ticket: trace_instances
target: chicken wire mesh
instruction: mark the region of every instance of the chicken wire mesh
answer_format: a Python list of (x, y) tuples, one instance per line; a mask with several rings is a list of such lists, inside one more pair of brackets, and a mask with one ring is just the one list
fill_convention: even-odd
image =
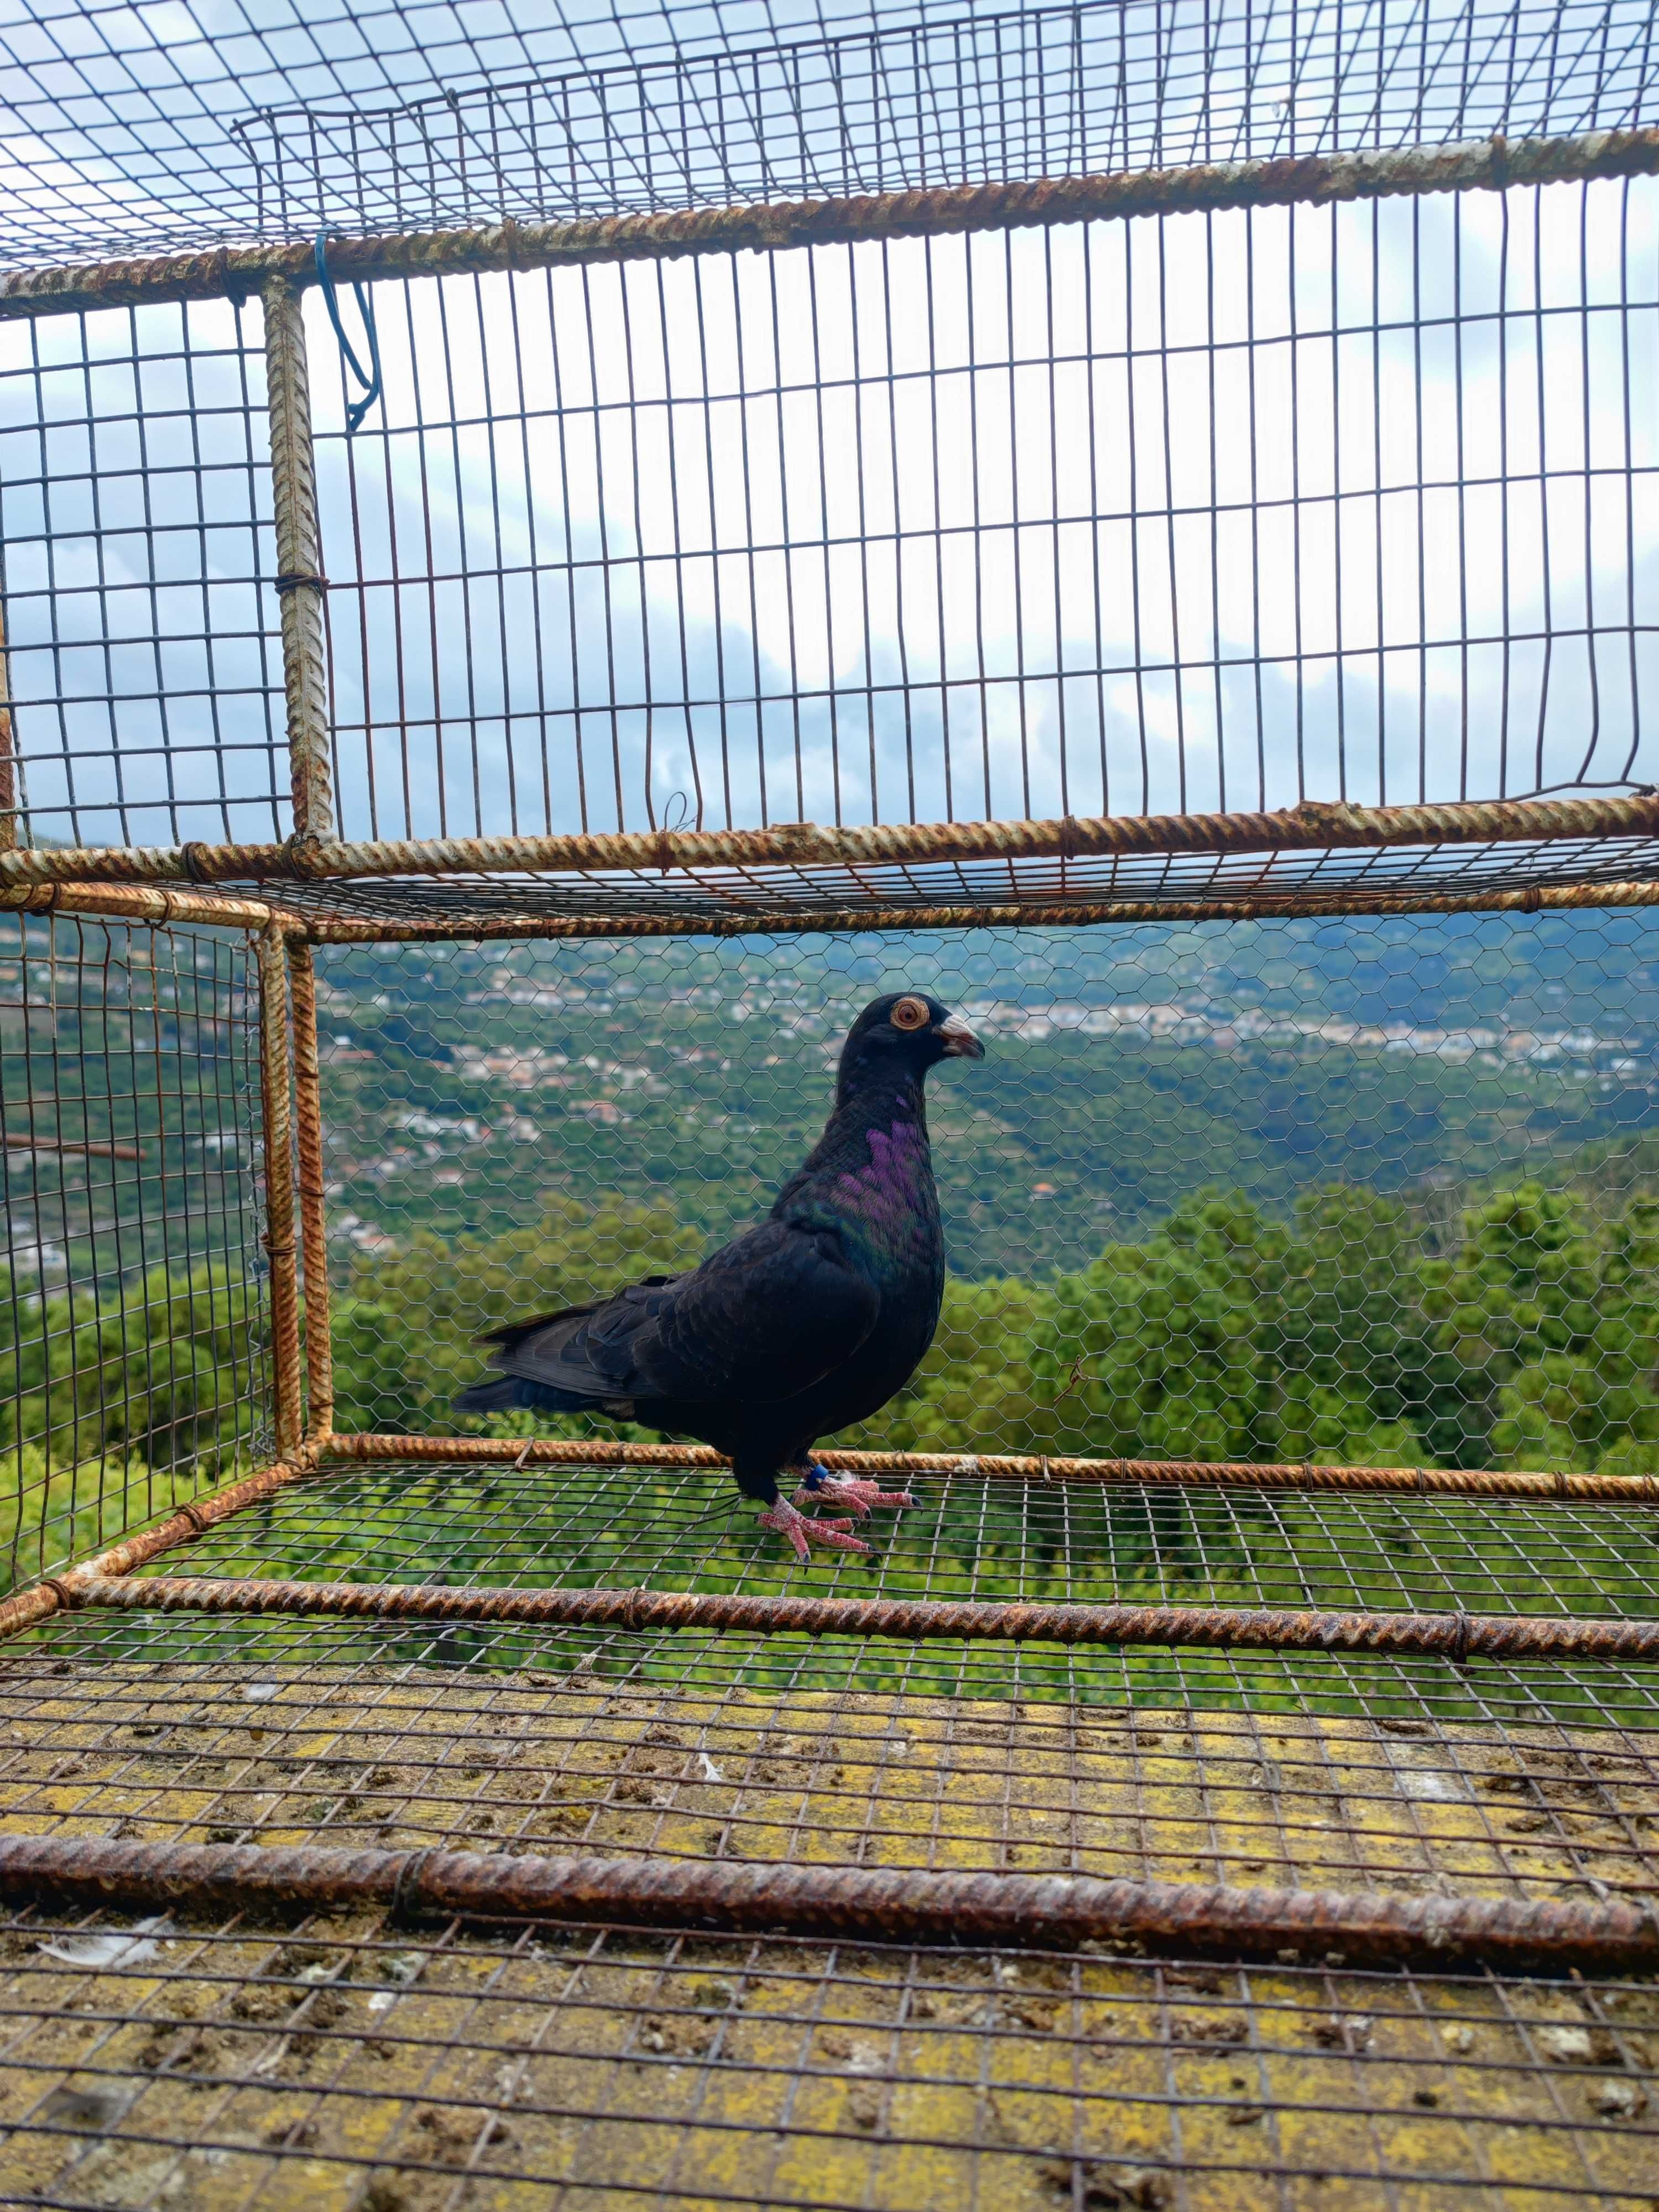
[[(1632, 1470), (1648, 1464), (1644, 1319), (1654, 925), (1638, 912), (1057, 932), (316, 948), (340, 1421), (442, 1431), (471, 1332), (497, 1315), (690, 1257), (759, 1206), (811, 1135), (846, 1016), (896, 977), (969, 1012), (991, 1056), (934, 1080), (933, 1125), (958, 1280), (941, 1364), (877, 1439), (1112, 1449), (1131, 1420), (1138, 1450), (1280, 1458), (1300, 1391), (1310, 1455)], [(1651, 1895), (1658, 1779), (1650, 1667), (1609, 1658), (1463, 1660), (1419, 1651), (1230, 1650), (1224, 1622), (1187, 1650), (648, 1628), (477, 1619), (480, 1592), (790, 1593), (810, 1580), (763, 1549), (719, 1472), (471, 1464), (460, 1456), (318, 1467), (9, 1644), (0, 1689), (6, 1828), (46, 1846), (471, 1854), (721, 1873), (1121, 1879), (1192, 1891), (1605, 1909)], [(404, 2205), (533, 2200), (875, 2206), (963, 2188), (986, 2206), (1222, 2205), (1261, 2185), (1282, 2201), (1643, 2203), (1654, 2154), (1651, 1992), (1618, 1979), (1361, 1971), (1334, 1936), (1265, 1966), (1209, 1965), (1123, 1951), (926, 1950), (539, 1924), (504, 1933), (350, 1902), (317, 1914), (23, 1914), (8, 1925), (3, 2107), (11, 2169), (40, 2203)], [(1015, 1480), (966, 1470), (922, 1476), (870, 1560), (815, 1565), (813, 1589), (993, 1606), (1017, 1599), (1651, 1623), (1659, 1576), (1643, 1507)], [(1129, 1279), (1060, 1348), (1045, 1389), (1008, 1330), (1121, 1265)], [(447, 1618), (327, 1618), (333, 1586), (453, 1599)], [(1441, 1398), (1439, 1430), (1409, 1407), (1414, 1328)], [(1388, 1389), (1398, 1395), (1353, 1425), (1353, 1389)]]
[[(1293, 851), (1221, 853), (1225, 831), (1036, 854), (882, 854), (813, 869), (732, 845), (693, 872), (656, 853), (631, 872), (434, 887), (408, 872), (511, 868), (514, 838), (1255, 812), (1316, 801), (1374, 807), (1647, 789), (1652, 720), (1656, 184), (1639, 176), (1440, 197), (1212, 213), (371, 285), (383, 390), (354, 435), (344, 359), (319, 293), (306, 301), (315, 412), (316, 549), (328, 586), (330, 688), (305, 707), (304, 750), (332, 757), (317, 866), (363, 877), (382, 844), (427, 841), (395, 884), (341, 891), (410, 921), (459, 902), (482, 918), (507, 898), (541, 912), (845, 909), (852, 905), (1480, 886), (1651, 874), (1650, 832), (1595, 848), (1562, 823), (1541, 848), (1509, 816), (1455, 860), (1435, 837), (1372, 854), (1315, 835)], [(276, 587), (317, 590), (309, 566), (280, 578), (253, 411), (266, 396), (256, 310), (212, 302), (19, 320), (0, 391), (16, 474), (4, 586), (19, 818), (38, 843), (250, 846), (242, 869), (283, 874), (294, 817), (276, 755)], [(365, 851), (331, 862), (333, 834)]]
[(913, 189), (1640, 124), (1652, 103), (1649, 26), (1632, 6), (1420, 11), (1388, 5), (1346, 23), (1297, 6), (1232, 11), (1106, 3), (1000, 12), (942, 10), (825, 40), (798, 38), (502, 82), (496, 77), (404, 103), (276, 104), (229, 125), (239, 154), (254, 172), (259, 236), (310, 235), (319, 228), (365, 234)]
[(258, 984), (246, 939), (227, 933), (161, 930), (109, 921), (36, 918), (0, 914), (0, 1103), (3, 1121), (5, 1299), (0, 1319), (0, 1462), (6, 1501), (0, 1532), (0, 1588), (29, 1580), (66, 1555), (94, 1549), (270, 1449), (267, 1301), (261, 1212)]
[[(823, 1126), (835, 1053), (859, 1007), (885, 989), (928, 989), (986, 1037), (987, 1060), (934, 1073), (929, 1109), (951, 1274), (939, 1337), (915, 1384), (850, 1443), (874, 1448), (1641, 1471), (1659, 1434), (1645, 1371), (1651, 1328), (1656, 925), (1643, 914), (1589, 913), (1047, 931), (319, 948), (325, 1184), (335, 1271), (337, 1426), (453, 1434), (452, 1396), (477, 1373), (484, 1329), (695, 1259), (766, 1209)], [(554, 1419), (549, 1434), (621, 1432)]]

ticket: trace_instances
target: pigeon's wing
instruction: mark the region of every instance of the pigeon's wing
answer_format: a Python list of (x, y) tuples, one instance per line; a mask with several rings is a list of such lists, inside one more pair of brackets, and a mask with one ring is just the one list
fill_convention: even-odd
[(631, 1395), (634, 1340), (659, 1312), (664, 1296), (684, 1278), (654, 1275), (607, 1298), (499, 1328), (483, 1340), (496, 1347), (489, 1364), (498, 1370), (556, 1389), (600, 1398)]
[(770, 1403), (793, 1396), (841, 1366), (868, 1337), (879, 1315), (879, 1293), (866, 1275), (849, 1264), (835, 1232), (773, 1218), (745, 1233), (678, 1281), (636, 1341), (636, 1394), (697, 1402), (726, 1400)]
[(847, 1263), (834, 1234), (769, 1219), (728, 1244), (689, 1275), (649, 1279), (604, 1301), (495, 1332), (493, 1366), (531, 1382), (600, 1398), (672, 1399), (696, 1404), (728, 1400), (771, 1401), (790, 1397), (830, 1372), (857, 1349), (874, 1325), (880, 1301), (873, 1285)]

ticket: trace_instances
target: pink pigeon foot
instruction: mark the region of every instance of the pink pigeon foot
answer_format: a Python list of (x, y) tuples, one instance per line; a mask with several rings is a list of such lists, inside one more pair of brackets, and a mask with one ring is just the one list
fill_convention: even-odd
[(856, 1518), (866, 1517), (872, 1508), (906, 1508), (915, 1505), (915, 1498), (908, 1492), (888, 1492), (874, 1482), (831, 1475), (827, 1470), (814, 1465), (793, 1501), (799, 1508), (812, 1502), (828, 1504), (851, 1513)]
[(848, 1521), (811, 1518), (799, 1512), (795, 1505), (780, 1498), (776, 1505), (758, 1515), (759, 1526), (786, 1536), (799, 1562), (809, 1560), (811, 1544), (854, 1553), (866, 1553), (871, 1547), (860, 1540), (846, 1533), (850, 1524)]

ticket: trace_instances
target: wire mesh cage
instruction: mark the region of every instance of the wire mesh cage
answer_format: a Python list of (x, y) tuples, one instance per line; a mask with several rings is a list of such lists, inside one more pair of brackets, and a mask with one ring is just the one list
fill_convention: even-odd
[[(334, 391), (317, 423), (321, 546), (330, 580), (338, 822), (346, 838), (420, 840), (579, 831), (1258, 811), (1316, 799), (1374, 805), (1507, 798), (1649, 781), (1653, 610), (1644, 596), (1654, 486), (1655, 186), (1645, 179), (1520, 195), (1188, 216), (1047, 233), (899, 242), (376, 289), (386, 411), (348, 441)], [(313, 356), (332, 350), (319, 301), (310, 325)]]
[[(2, 32), (11, 106), (0, 143), (0, 923), (9, 1308), (0, 1448), (15, 1470), (0, 1601), (0, 2122), (9, 2195), (60, 2206), (514, 2204), (1060, 2208), (1648, 2203), (1654, 2185), (1659, 1656), (1654, 510), (1659, 233), (1650, 21), (1636, 6), (1233, 10), (1169, 0), (1038, 9), (364, 9), (238, 19), (40, 5)], [(747, 1510), (718, 1454), (618, 1412), (457, 1413), (485, 1327), (692, 1262), (766, 1207), (822, 1124), (838, 1043), (867, 999), (902, 988), (958, 1010), (989, 1052), (931, 1079), (932, 1133), (951, 1268), (938, 1339), (909, 1385), (823, 1451), (831, 1474), (908, 1486), (869, 1549), (797, 1560)]]
[[(3, 305), (25, 320), (1, 402), (19, 469), (8, 580), (14, 804), (34, 844), (3, 860), (14, 881), (104, 874), (356, 883), (400, 913), (491, 912), (499, 871), (532, 875), (541, 911), (786, 911), (1376, 890), (1615, 879), (1651, 866), (1652, 571), (1655, 163), (1642, 23), (1607, 5), (1577, 17), (1377, 13), (1359, 27), (1273, 10), (1214, 23), (1180, 7), (946, 16), (766, 47), (767, 66), (834, 96), (841, 167), (800, 169), (788, 208), (720, 141), (748, 64), (730, 49), (587, 74), (559, 126), (500, 120), (521, 92), (495, 76), (386, 111), (268, 105), (236, 142), (270, 146), (258, 193), (225, 149), (219, 213), (197, 204), (191, 258), (18, 271)], [(974, 70), (1031, 139), (1030, 159), (948, 122)], [(543, 146), (552, 164), (607, 149), (589, 201), (510, 179)], [(769, 92), (744, 112), (779, 162), (817, 111)], [(908, 53), (915, 113), (860, 121), (858, 70), (898, 98), (888, 47)], [(630, 198), (612, 94), (648, 111)], [(273, 745), (277, 629), (283, 635), (291, 805)], [(401, 146), (420, 142), (431, 190), (404, 190)], [(250, 432), (262, 400), (274, 425), (269, 470)], [(708, 161), (730, 205), (698, 212)], [(669, 108), (682, 117), (683, 160), (662, 153)]]
[(94, 1549), (183, 1497), (270, 1453), (267, 1263), (262, 1241), (258, 984), (249, 946), (224, 933), (172, 933), (121, 921), (0, 915), (0, 1095), (3, 1106), (7, 1282), (3, 1362), (6, 1587), (33, 1577), (69, 1553)]
[(153, 307), (0, 325), (0, 483), (6, 654), (15, 750), (13, 770), (18, 840), (112, 847), (283, 836), (291, 826), (280, 648), (274, 600), (264, 352), (258, 308), (220, 301)]

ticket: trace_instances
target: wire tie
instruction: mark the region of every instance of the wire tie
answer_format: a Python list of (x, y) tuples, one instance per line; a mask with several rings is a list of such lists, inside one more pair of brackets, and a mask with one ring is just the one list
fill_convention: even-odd
[(1559, 1498), (1565, 1498), (1571, 1495), (1568, 1477), (1564, 1470), (1556, 1470), (1553, 1474), (1554, 1494)]
[(40, 1586), (51, 1590), (55, 1595), (61, 1608), (66, 1610), (73, 1609), (77, 1601), (77, 1597), (74, 1586), (66, 1581), (51, 1577), (42, 1577)]
[(314, 263), (327, 311), (346, 366), (362, 388), (361, 398), (346, 406), (346, 432), (348, 438), (354, 436), (382, 393), (382, 374), (374, 312), (369, 294), (362, 283), (354, 280), (352, 289), (364, 325), (371, 367), (366, 372), (345, 333), (333, 281), (326, 264), (326, 231), (319, 229), (314, 245)]
[(297, 570), (280, 573), (273, 580), (273, 588), (279, 596), (307, 587), (325, 592), (331, 588), (328, 578), (314, 571)]
[(424, 1847), (405, 1856), (394, 1883), (388, 1916), (395, 1921), (412, 1916), (419, 1906), (418, 1890), (428, 1861), (434, 1855), (434, 1847)]
[(274, 1241), (268, 1236), (263, 1236), (260, 1241), (271, 1258), (292, 1256), (295, 1252), (296, 1247), (292, 1238), (286, 1242)]
[(195, 1534), (198, 1536), (205, 1534), (212, 1525), (202, 1514), (198, 1507), (191, 1503), (185, 1503), (176, 1508), (179, 1514), (189, 1522)]
[(513, 1464), (514, 1471), (520, 1471), (525, 1468), (532, 1448), (535, 1439), (526, 1439), (520, 1453)]
[(1456, 1614), (1458, 1627), (1457, 1638), (1452, 1656), (1454, 1663), (1461, 1666), (1468, 1663), (1470, 1636), (1470, 1616), (1461, 1605)]
[(626, 1626), (635, 1633), (642, 1632), (644, 1625), (641, 1611), (641, 1603), (647, 1594), (643, 1585), (635, 1585), (626, 1594), (624, 1618)]
[(187, 842), (179, 849), (179, 860), (185, 874), (191, 882), (200, 884), (210, 882), (213, 878), (204, 872), (208, 848), (198, 842)]

